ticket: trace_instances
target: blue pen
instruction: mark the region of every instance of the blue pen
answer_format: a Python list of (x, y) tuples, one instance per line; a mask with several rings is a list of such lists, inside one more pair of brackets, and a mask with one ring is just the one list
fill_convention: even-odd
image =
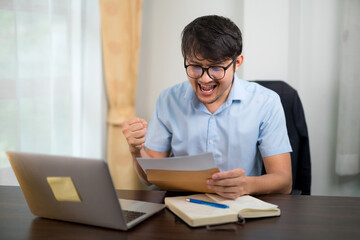
[(230, 207), (224, 204), (221, 204), (217, 203), (204, 201), (196, 199), (186, 199), (186, 201), (193, 203), (201, 204), (206, 205), (213, 207), (222, 208), (228, 208)]

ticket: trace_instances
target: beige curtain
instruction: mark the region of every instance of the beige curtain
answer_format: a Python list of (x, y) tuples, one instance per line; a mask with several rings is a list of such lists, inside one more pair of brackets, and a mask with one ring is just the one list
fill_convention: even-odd
[(101, 24), (103, 55), (105, 78), (105, 82), (109, 107), (108, 120), (108, 128), (107, 157), (110, 170), (116, 189), (142, 189), (141, 184), (133, 167), (132, 160), (126, 140), (122, 133), (122, 122), (135, 116), (135, 101), (137, 81), (140, 44), (141, 22), (142, 0), (100, 0)]

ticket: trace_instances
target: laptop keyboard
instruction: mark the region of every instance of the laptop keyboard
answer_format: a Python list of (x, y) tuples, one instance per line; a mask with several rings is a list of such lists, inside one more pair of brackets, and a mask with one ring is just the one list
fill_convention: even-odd
[(145, 214), (144, 212), (132, 211), (127, 210), (123, 210), (124, 215), (126, 222), (127, 223), (128, 223), (133, 220)]

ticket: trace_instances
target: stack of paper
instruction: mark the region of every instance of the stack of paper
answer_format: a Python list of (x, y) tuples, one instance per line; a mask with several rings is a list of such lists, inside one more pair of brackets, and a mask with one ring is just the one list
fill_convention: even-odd
[(213, 191), (207, 189), (206, 180), (211, 177), (213, 173), (220, 171), (216, 166), (212, 153), (206, 153), (204, 154), (182, 157), (160, 158), (136, 158), (139, 164), (147, 175), (148, 181), (162, 189), (167, 190), (177, 190), (212, 193)]

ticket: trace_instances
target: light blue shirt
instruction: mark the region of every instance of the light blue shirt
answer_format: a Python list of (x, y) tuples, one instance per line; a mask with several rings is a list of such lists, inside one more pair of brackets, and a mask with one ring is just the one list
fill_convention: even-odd
[(287, 133), (286, 124), (283, 108), (279, 97), (276, 93), (256, 83), (239, 79), (235, 74), (234, 82), (226, 102), (221, 105), (214, 114), (210, 113), (203, 103), (199, 101), (189, 81), (183, 82), (163, 91), (158, 98), (154, 112), (149, 123), (145, 146), (154, 151), (163, 152), (171, 150), (171, 156), (184, 156), (198, 154), (206, 152), (213, 152), (215, 162), (221, 171), (231, 170), (237, 168), (243, 168), (247, 176), (260, 176), (263, 164), (262, 158), (292, 151)]

